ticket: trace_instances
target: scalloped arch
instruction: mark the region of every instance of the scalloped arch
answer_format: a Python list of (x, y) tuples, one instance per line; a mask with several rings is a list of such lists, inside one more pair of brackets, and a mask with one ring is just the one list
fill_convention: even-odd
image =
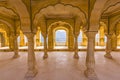
[(6, 24), (2, 23), (0, 23), (0, 29), (4, 31), (6, 31), (7, 35), (9, 35), (11, 30), (9, 29), (7, 28), (9, 28)]
[(44, 17), (42, 16), (50, 18), (52, 17), (52, 18), (57, 17), (60, 18), (58, 17), (62, 18), (60, 17), (65, 18), (63, 17), (68, 18), (76, 17), (81, 18), (78, 20), (81, 20), (80, 23), (81, 21), (84, 26), (86, 23), (86, 15), (79, 9), (70, 5), (57, 4), (54, 6), (49, 6), (45, 8), (44, 8), (38, 12), (35, 16), (34, 21), (34, 25), (37, 25), (39, 22), (40, 18)]

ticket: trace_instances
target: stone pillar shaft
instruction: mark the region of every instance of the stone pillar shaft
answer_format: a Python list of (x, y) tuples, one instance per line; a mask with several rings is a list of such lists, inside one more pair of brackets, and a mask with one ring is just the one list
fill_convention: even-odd
[(94, 69), (95, 62), (94, 53), (95, 41), (95, 37), (94, 33), (91, 32), (91, 35), (89, 32), (88, 37), (88, 42), (87, 51), (86, 64), (88, 68)]
[(26, 33), (25, 35), (27, 36), (28, 40), (28, 71), (26, 77), (33, 77), (37, 74), (36, 63), (34, 49), (34, 34), (32, 33)]
[(47, 37), (44, 37), (44, 54), (43, 59), (46, 59), (48, 57), (47, 50)]
[(20, 46), (25, 46), (24, 37), (24, 35), (20, 35)]
[(87, 46), (87, 38), (84, 32), (82, 34), (82, 41), (81, 45), (83, 46)]
[(15, 58), (19, 57), (18, 51), (18, 47), (17, 36), (16, 35), (12, 38), (14, 38), (14, 54), (13, 58)]
[(12, 32), (9, 38), (9, 47), (13, 52), (14, 48), (14, 38), (13, 40), (14, 36)]
[(36, 34), (36, 46), (40, 46), (40, 31), (38, 30)]
[(96, 32), (87, 32), (88, 41), (87, 50), (86, 62), (86, 66), (87, 68), (85, 72), (85, 74), (88, 78), (92, 78), (92, 79), (96, 78), (96, 75), (94, 70), (95, 68), (95, 61), (94, 54), (95, 40), (95, 36)]
[(75, 48), (75, 51), (74, 58), (78, 58), (77, 59), (79, 58), (78, 53), (78, 36), (75, 36), (75, 46), (74, 44)]
[(114, 34), (112, 38), (112, 47), (111, 45), (112, 49), (112, 50), (116, 50), (117, 48), (117, 36)]
[(104, 56), (107, 58), (112, 58), (111, 53), (110, 55), (111, 50), (111, 47), (112, 43), (111, 45), (112, 35), (108, 34), (105, 36), (107, 36), (107, 40), (106, 47), (106, 54)]
[(111, 49), (111, 35), (107, 35), (107, 39), (106, 50), (110, 50), (108, 52), (108, 54)]
[(5, 47), (5, 39), (3, 33), (1, 36), (1, 47)]

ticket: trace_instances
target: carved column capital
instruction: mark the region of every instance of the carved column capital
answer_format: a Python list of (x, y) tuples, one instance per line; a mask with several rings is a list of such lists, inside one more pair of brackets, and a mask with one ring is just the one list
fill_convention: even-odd
[(112, 34), (105, 34), (107, 38), (107, 39), (111, 39), (112, 38)]
[(86, 31), (86, 36), (89, 38), (95, 38), (95, 36), (97, 32), (95, 31), (88, 31), (87, 33)]
[(28, 33), (24, 33), (28, 39), (33, 38), (35, 34), (36, 33), (30, 33), (32, 32)]

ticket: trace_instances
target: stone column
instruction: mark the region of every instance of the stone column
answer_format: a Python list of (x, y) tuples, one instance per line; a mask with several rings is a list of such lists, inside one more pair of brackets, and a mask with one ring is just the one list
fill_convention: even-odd
[(110, 34), (105, 35), (107, 36), (107, 40), (106, 47), (106, 55), (105, 53), (104, 57), (109, 58), (111, 59), (112, 57), (110, 53), (111, 51), (111, 39), (112, 35)]
[(26, 37), (27, 35), (28, 41), (28, 70), (26, 76), (26, 78), (30, 78), (35, 76), (37, 74), (36, 63), (35, 55), (34, 50), (34, 34), (32, 33), (25, 33)]
[(18, 51), (18, 47), (17, 36), (15, 34), (14, 39), (14, 54), (13, 58), (18, 58), (19, 56)]
[(36, 42), (36, 47), (39, 46), (40, 46), (40, 31), (38, 30), (36, 34), (36, 40), (35, 38)]
[(43, 59), (44, 59), (48, 58), (47, 49), (47, 37), (44, 37), (44, 54)]
[(75, 35), (75, 44), (74, 42), (75, 46), (74, 44), (75, 48), (74, 58), (79, 59), (78, 50), (78, 37), (79, 36)]
[(55, 47), (54, 46), (53, 33), (51, 29), (50, 28), (48, 35), (48, 49), (51, 50)]
[(73, 35), (72, 30), (70, 30), (68, 34), (68, 40), (66, 41), (68, 41), (67, 45), (68, 43), (67, 47), (68, 45), (69, 50), (73, 50), (74, 48), (74, 43), (75, 45), (74, 40), (75, 40), (74, 37), (74, 33)]
[(14, 36), (12, 31), (9, 37), (9, 46), (10, 50), (12, 50), (13, 52), (14, 48)]
[(102, 37), (100, 37), (99, 42), (100, 40), (99, 46), (104, 46), (104, 38)]
[(3, 33), (1, 36), (1, 47), (5, 47), (5, 39)]
[(117, 40), (117, 46), (120, 46), (120, 35), (118, 35)]
[(99, 42), (99, 46), (104, 46), (105, 45), (104, 40), (104, 32), (100, 32), (99, 35), (100, 35)]
[(0, 32), (0, 46), (1, 48), (1, 44), (2, 38), (1, 36), (2, 36)]
[(5, 46), (8, 46), (9, 44), (9, 40), (6, 32), (4, 33), (5, 41)]
[(88, 32), (86, 33), (88, 38), (87, 52), (86, 60), (86, 64), (87, 70), (86, 68), (85, 73), (86, 77), (87, 77), (91, 80), (96, 80), (97, 76), (96, 78), (96, 74), (94, 70), (95, 68), (95, 61), (94, 54), (95, 42), (95, 38), (96, 32)]
[(82, 41), (81, 45), (83, 46), (87, 46), (87, 38), (84, 32), (82, 35), (83, 39), (82, 37)]
[(25, 46), (24, 33), (23, 35), (22, 31), (20, 31), (20, 46)]
[(113, 34), (112, 39), (112, 47), (111, 45), (112, 49), (112, 50), (116, 50), (117, 48), (117, 35)]

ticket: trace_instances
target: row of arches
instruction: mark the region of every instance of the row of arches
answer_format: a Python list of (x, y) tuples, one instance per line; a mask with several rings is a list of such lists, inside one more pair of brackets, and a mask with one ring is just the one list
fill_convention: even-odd
[[(74, 37), (72, 32), (72, 28), (70, 31), (70, 29), (65, 27), (66, 26), (58, 26), (60, 27), (55, 26), (54, 30), (53, 28), (49, 29), (47, 43), (48, 43), (47, 47), (48, 45), (48, 49), (68, 49), (73, 48), (74, 45), (73, 40), (74, 42), (73, 37)], [(102, 47), (104, 49), (106, 45), (107, 39), (106, 35), (105, 34), (105, 28), (104, 26), (100, 26), (98, 33), (96, 35), (95, 40), (95, 44), (96, 48), (95, 46), (96, 49), (100, 47)], [(35, 36), (34, 37), (35, 48), (38, 47), (42, 49), (45, 47), (43, 47), (44, 45), (44, 39), (42, 34), (41, 31), (40, 27), (37, 27), (37, 31)], [(0, 45), (1, 49), (3, 47), (9, 47), (10, 44), (8, 43), (10, 43), (9, 38), (9, 36), (5, 30), (1, 29), (0, 30)], [(82, 28), (81, 26), (80, 31), (78, 38), (78, 48), (81, 49), (85, 47), (87, 47), (87, 37)], [(20, 47), (24, 47), (25, 49), (28, 45), (28, 40), (26, 36), (25, 36), (21, 30), (20, 30), (19, 34), (17, 38), (18, 46)], [(117, 48), (119, 48), (120, 44), (120, 33), (117, 37)]]

